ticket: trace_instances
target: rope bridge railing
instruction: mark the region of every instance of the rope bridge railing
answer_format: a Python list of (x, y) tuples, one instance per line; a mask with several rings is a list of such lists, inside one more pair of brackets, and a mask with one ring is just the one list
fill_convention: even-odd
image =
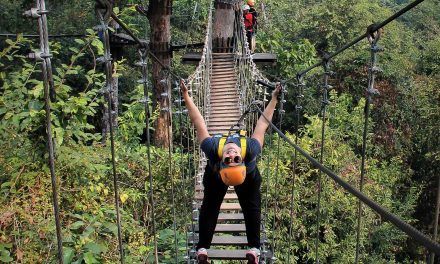
[[(439, 255), (440, 245), (419, 231), (403, 221), (369, 198), (362, 193), (365, 177), (365, 164), (366, 142), (368, 127), (368, 122), (370, 105), (374, 96), (378, 95), (378, 91), (374, 88), (375, 78), (377, 74), (381, 71), (377, 64), (377, 54), (383, 50), (377, 44), (380, 37), (381, 28), (414, 7), (424, 0), (419, 0), (410, 4), (381, 23), (372, 25), (368, 28), (366, 33), (336, 51), (332, 54), (328, 54), (319, 62), (303, 71), (299, 72), (296, 77), (296, 84), (297, 90), (295, 106), (296, 116), (295, 143), (285, 136), (278, 127), (271, 123), (271, 127), (290, 145), (295, 149), (294, 156), (293, 167), (294, 175), (297, 165), (297, 154), (298, 152), (313, 164), (319, 170), (316, 214), (317, 218), (316, 225), (315, 254), (316, 263), (319, 263), (320, 223), (321, 208), (320, 210), (322, 182), (321, 181), (321, 174), (324, 173), (333, 179), (336, 183), (355, 196), (358, 200), (356, 240), (356, 251), (355, 262), (359, 264), (360, 258), (360, 235), (362, 223), (362, 204), (364, 203), (385, 219), (432, 252)], [(366, 37), (370, 43), (371, 58), (368, 75), (368, 85), (366, 91), (366, 103), (364, 111), (364, 124), (361, 156), (362, 154), (359, 185), (359, 190), (353, 187), (332, 171), (322, 164), (324, 160), (326, 116), (327, 106), (330, 102), (328, 97), (329, 91), (333, 88), (329, 84), (329, 77), (333, 74), (330, 70), (330, 59), (336, 56)], [(322, 66), (324, 73), (323, 83), (321, 87), (322, 94), (321, 109), (322, 126), (321, 133), (321, 139), (319, 161), (311, 156), (298, 146), (300, 114), (302, 108), (301, 103), (305, 86), (303, 79), (306, 73), (319, 66)], [(293, 194), (292, 197), (290, 213), (293, 222)], [(292, 221), (289, 229), (289, 242), (292, 239)], [(430, 255), (430, 261), (434, 262), (434, 256)], [(295, 190), (294, 184), (292, 184), (292, 195)], [(290, 264), (290, 253), (287, 260)], [(281, 82), (288, 83), (291, 79)], [(275, 245), (275, 240), (271, 242)]]
[[(210, 81), (212, 69), (212, 37), (213, 5), (212, 3), (209, 9), (208, 21), (206, 30), (205, 43), (201, 59), (199, 64), (194, 73), (188, 78), (187, 83), (188, 89), (192, 96), (195, 104), (199, 108), (201, 113), (204, 117), (207, 124), (209, 124), (210, 100), (210, 89), (211, 85)], [(195, 185), (201, 183), (202, 178), (202, 174), (206, 160), (203, 154), (196, 143), (193, 149), (198, 151), (199, 160), (196, 162), (199, 164), (197, 176), (195, 179)], [(194, 127), (192, 127), (193, 133), (194, 135)], [(196, 140), (192, 140), (195, 144)]]
[[(187, 83), (188, 89), (193, 99), (195, 104), (199, 109), (204, 118), (207, 125), (209, 124), (210, 104), (210, 92), (211, 82), (210, 82), (212, 70), (212, 53), (213, 7), (213, 3), (210, 4), (209, 11), (208, 20), (206, 29), (205, 42), (200, 62), (194, 73), (188, 78)], [(207, 162), (205, 155), (200, 149), (195, 138), (195, 134), (196, 132), (194, 126), (191, 126), (191, 134), (193, 145), (194, 164), (197, 164), (194, 180), (194, 188), (202, 184), (203, 173)], [(195, 232), (194, 228), (196, 224), (194, 219), (197, 219), (199, 211), (197, 205), (197, 201), (192, 201), (191, 228), (191, 232), (188, 236), (188, 242), (190, 240), (194, 241), (195, 236)], [(188, 256), (186, 257), (188, 261), (195, 257), (196, 250), (195, 243), (193, 243), (191, 249), (188, 250)]]
[[(252, 54), (247, 39), (242, 10), (236, 11), (234, 32), (235, 38), (235, 48), (234, 46), (236, 61), (237, 82), (236, 86), (239, 94), (240, 112), (242, 115), (254, 100), (259, 100), (266, 103), (268, 94), (265, 86), (257, 83), (258, 80), (268, 81), (258, 69), (252, 58)], [(250, 117), (247, 118), (244, 127), (252, 134), (255, 125), (258, 117), (256, 113), (251, 113)]]

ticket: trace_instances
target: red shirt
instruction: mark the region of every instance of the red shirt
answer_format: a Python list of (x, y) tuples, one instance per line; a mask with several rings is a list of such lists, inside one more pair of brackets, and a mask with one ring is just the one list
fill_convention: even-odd
[(246, 13), (248, 14), (244, 14), (244, 21), (245, 27), (247, 31), (251, 31), (252, 33), (253, 29), (253, 15), (250, 13)]

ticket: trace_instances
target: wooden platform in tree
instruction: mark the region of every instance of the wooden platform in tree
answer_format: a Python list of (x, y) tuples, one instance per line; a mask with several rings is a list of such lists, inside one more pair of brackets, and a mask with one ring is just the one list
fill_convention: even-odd
[[(253, 61), (257, 64), (264, 65), (275, 65), (277, 61), (277, 57), (276, 54), (268, 53), (256, 53), (252, 55), (252, 57)], [(202, 54), (199, 52), (188, 52), (182, 56), (182, 63), (187, 64), (191, 64), (198, 65), (199, 62)]]

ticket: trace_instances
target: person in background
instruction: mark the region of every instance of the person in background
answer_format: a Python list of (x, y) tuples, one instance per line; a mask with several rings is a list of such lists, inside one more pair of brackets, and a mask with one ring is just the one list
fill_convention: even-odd
[(258, 26), (258, 13), (255, 8), (255, 1), (253, 0), (249, 0), (247, 1), (247, 5), (249, 5), (250, 9), (249, 8), (249, 13), (251, 13), (253, 17), (253, 22), (254, 36), (257, 32)]
[(254, 17), (250, 11), (250, 6), (248, 5), (244, 5), (243, 8), (243, 14), (244, 22), (246, 33), (247, 40), (249, 45), (249, 49), (250, 49), (252, 53), (254, 49), (253, 48), (255, 45), (253, 43), (255, 39), (254, 38)]

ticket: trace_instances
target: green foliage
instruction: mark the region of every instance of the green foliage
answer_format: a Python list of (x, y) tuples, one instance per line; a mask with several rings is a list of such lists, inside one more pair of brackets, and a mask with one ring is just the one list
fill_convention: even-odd
[[(438, 5), (433, 1), (425, 1), (416, 8), (388, 25), (379, 43), (386, 50), (378, 55), (378, 65), (385, 71), (376, 78), (376, 88), (382, 93), (373, 100), (367, 138), (366, 178), (363, 192), (392, 212), (427, 233), (432, 220), (439, 160), (438, 140), (439, 108), (439, 34)], [(94, 60), (103, 54), (103, 45), (92, 29), (88, 29), (86, 38), (51, 42), (56, 99), (52, 104), (52, 124), (56, 146), (56, 172), (59, 189), (65, 263), (118, 263), (118, 256), (110, 147), (98, 143), (104, 78), (102, 69)], [(36, 43), (19, 35), (16, 40), (8, 39), (0, 43), (0, 262), (50, 263), (56, 259), (55, 234), (50, 192), (51, 186), (46, 151), (44, 93), (39, 62), (30, 62), (24, 54), (37, 49)], [(190, 205), (191, 169), (186, 166), (189, 157), (177, 148), (169, 157), (168, 150), (151, 147), (151, 161), (147, 160), (147, 148), (142, 145), (145, 140), (145, 117), (142, 88), (135, 81), (141, 75), (132, 68), (137, 54), (128, 48), (123, 60), (117, 63), (116, 75), (121, 78), (119, 124), (115, 140), (117, 169), (119, 180), (123, 243), (127, 263), (153, 263), (154, 254), (148, 161), (152, 166), (159, 263), (174, 263), (174, 211), (178, 212), (176, 222), (179, 262), (185, 253), (186, 235)], [(351, 1), (277, 1), (267, 0), (265, 12), (260, 12), (257, 51), (277, 53), (278, 66), (263, 70), (282, 79), (294, 79), (298, 72), (317, 62), (321, 52), (331, 52), (365, 32), (367, 26), (384, 19), (405, 5), (407, 1)], [(318, 172), (301, 156), (293, 169), (293, 149), (281, 143), (279, 154), (275, 146), (278, 137), (274, 136), (272, 148), (268, 143), (260, 165), (265, 184), (269, 186), (268, 207), (266, 223), (270, 239), (276, 242), (276, 254), (284, 264), (289, 254), (294, 263), (312, 262), (315, 258), (314, 253)], [(330, 84), (335, 87), (330, 96), (325, 129), (324, 163), (353, 186), (359, 185), (363, 123), (364, 93), (367, 83), (369, 44), (362, 40), (358, 45), (337, 56), (332, 62)], [(339, 187), (325, 175), (321, 175), (322, 184), (320, 261), (324, 263), (354, 263), (357, 200)], [(422, 262), (426, 251), (364, 206), (361, 245), (362, 263), (405, 263)], [(320, 155), (322, 122), (318, 115), (321, 105), (322, 69), (317, 68), (305, 76), (306, 84), (300, 122), (299, 145), (316, 158)], [(198, 2), (197, 12), (193, 14), (194, 0), (173, 1), (172, 44), (203, 42), (209, 1)], [(50, 33), (77, 33), (96, 24), (93, 14), (93, 1), (50, 1)], [(29, 1), (1, 1), (0, 29), (9, 32), (29, 32), (35, 25), (17, 15), (34, 4)], [(113, 9), (142, 39), (148, 30), (148, 21), (134, 11), (135, 1), (122, 1)], [(289, 81), (283, 128), (293, 130), (296, 87)], [(192, 72), (193, 67), (180, 65), (181, 53), (174, 53), (173, 69), (183, 76)], [(175, 117), (175, 139), (184, 133)], [(178, 201), (174, 208), (171, 193), (172, 182)], [(150, 109), (152, 114), (150, 121), (154, 122), (158, 113)], [(287, 234), (292, 230), (293, 240), (289, 242)], [(169, 176), (170, 163), (174, 168)]]
[[(269, 238), (277, 244), (277, 255), (282, 262), (287, 262), (287, 255), (292, 254), (290, 260), (294, 259), (297, 264), (315, 260), (314, 246), (316, 234), (317, 179), (320, 174), (299, 154), (295, 169), (293, 166), (294, 149), (281, 142), (279, 153), (276, 146), (279, 139), (276, 135), (271, 146), (266, 146), (267, 153), (260, 164), (263, 176), (269, 186), (267, 231), (276, 233), (269, 233)], [(324, 164), (353, 186), (359, 186), (360, 169), (359, 136), (363, 129), (363, 100), (352, 108), (353, 103), (352, 98), (346, 94), (339, 96), (333, 94), (331, 98), (333, 103), (330, 108), (329, 121), (325, 126), (326, 134), (324, 148)], [(357, 199), (342, 189), (323, 173), (321, 177), (322, 183), (321, 217), (319, 254), (321, 260), (330, 263), (352, 263), (354, 259), (357, 216)], [(399, 191), (401, 182), (410, 179), (412, 174), (400, 160), (382, 161), (368, 155), (366, 161), (366, 176), (364, 191), (366, 195), (395, 214), (411, 222), (416, 202), (421, 190), (414, 186), (406, 195)], [(364, 206), (361, 239), (361, 246), (366, 254), (362, 254), (362, 262), (367, 263), (396, 262), (393, 251), (404, 250), (403, 246), (406, 236), (391, 225), (383, 223), (377, 215)], [(302, 129), (298, 145), (318, 159), (320, 155), (322, 120), (317, 116), (308, 116), (309, 123)], [(292, 224), (293, 238), (290, 242), (288, 234)], [(288, 134), (290, 140), (295, 141), (295, 136)], [(366, 145), (371, 145), (371, 135)], [(272, 225), (274, 216), (277, 221)], [(291, 215), (291, 205), (293, 210)]]
[[(54, 136), (59, 146), (63, 143), (64, 138), (72, 139), (85, 142), (98, 139), (98, 135), (93, 133), (94, 127), (87, 120), (96, 114), (99, 103), (99, 90), (103, 84), (103, 74), (93, 69), (88, 70), (79, 64), (84, 56), (94, 56), (93, 46), (102, 51), (102, 45), (92, 31), (88, 31), (92, 34), (87, 39), (75, 41), (81, 46), (68, 48), (71, 53), (70, 64), (62, 64), (56, 68), (53, 76), (54, 82), (54, 87), (57, 97), (55, 102), (51, 104)], [(11, 130), (17, 133), (38, 133), (45, 121), (45, 114), (43, 101), (44, 95), (44, 85), (40, 78), (39, 63), (31, 64), (23, 56), (19, 54), (20, 48), (29, 41), (19, 38), (15, 41), (7, 40), (8, 46), (0, 53), (0, 62), (4, 65), (6, 61), (14, 61), (14, 67), (2, 72), (1, 79), (3, 86), (0, 102), (0, 114), (2, 118), (0, 122), (0, 131)], [(53, 53), (66, 52), (57, 49), (58, 45), (54, 45)], [(74, 87), (70, 82), (79, 83), (83, 87)]]
[[(108, 162), (110, 155), (109, 147), (97, 145), (85, 146), (78, 144), (65, 144), (58, 148), (56, 172), (60, 180), (60, 201), (63, 235), (64, 257), (67, 263), (88, 263), (117, 262), (118, 258), (116, 217), (113, 202), (113, 193), (111, 167)], [(2, 184), (0, 202), (4, 205), (0, 211), (0, 240), (2, 259), (10, 255), (14, 259), (18, 258), (18, 251), (23, 252), (22, 258), (32, 262), (44, 262), (53, 259), (56, 255), (51, 245), (54, 241), (54, 229), (50, 192), (50, 176), (43, 157), (27, 155), (33, 147), (29, 140), (19, 136), (13, 140), (2, 141), (0, 176)], [(132, 263), (144, 263), (144, 257), (153, 255), (152, 247), (151, 214), (148, 210), (151, 206), (147, 196), (149, 188), (147, 175), (146, 148), (127, 149), (118, 143), (117, 148), (118, 173), (121, 183), (119, 191), (120, 195), (123, 241), (127, 258)], [(174, 238), (170, 234), (169, 226), (174, 222), (170, 218), (172, 201), (168, 171), (169, 162), (160, 158), (167, 155), (167, 151), (152, 147), (152, 153), (154, 166), (152, 172), (154, 179), (154, 195), (161, 198), (156, 200), (156, 227), (158, 232), (159, 248), (161, 263), (174, 263)], [(178, 167), (174, 165), (173, 176), (176, 187), (176, 196), (190, 201), (187, 191), (180, 186), (188, 183), (179, 177), (180, 173)], [(183, 256), (185, 242), (184, 229), (185, 217), (177, 221), (179, 248), (179, 259)], [(177, 153), (172, 156), (173, 164), (179, 164), (188, 158)], [(187, 204), (181, 203), (175, 207), (180, 212), (187, 211)], [(16, 223), (20, 223), (20, 227), (15, 229)], [(18, 143), (22, 148), (15, 148)]]

